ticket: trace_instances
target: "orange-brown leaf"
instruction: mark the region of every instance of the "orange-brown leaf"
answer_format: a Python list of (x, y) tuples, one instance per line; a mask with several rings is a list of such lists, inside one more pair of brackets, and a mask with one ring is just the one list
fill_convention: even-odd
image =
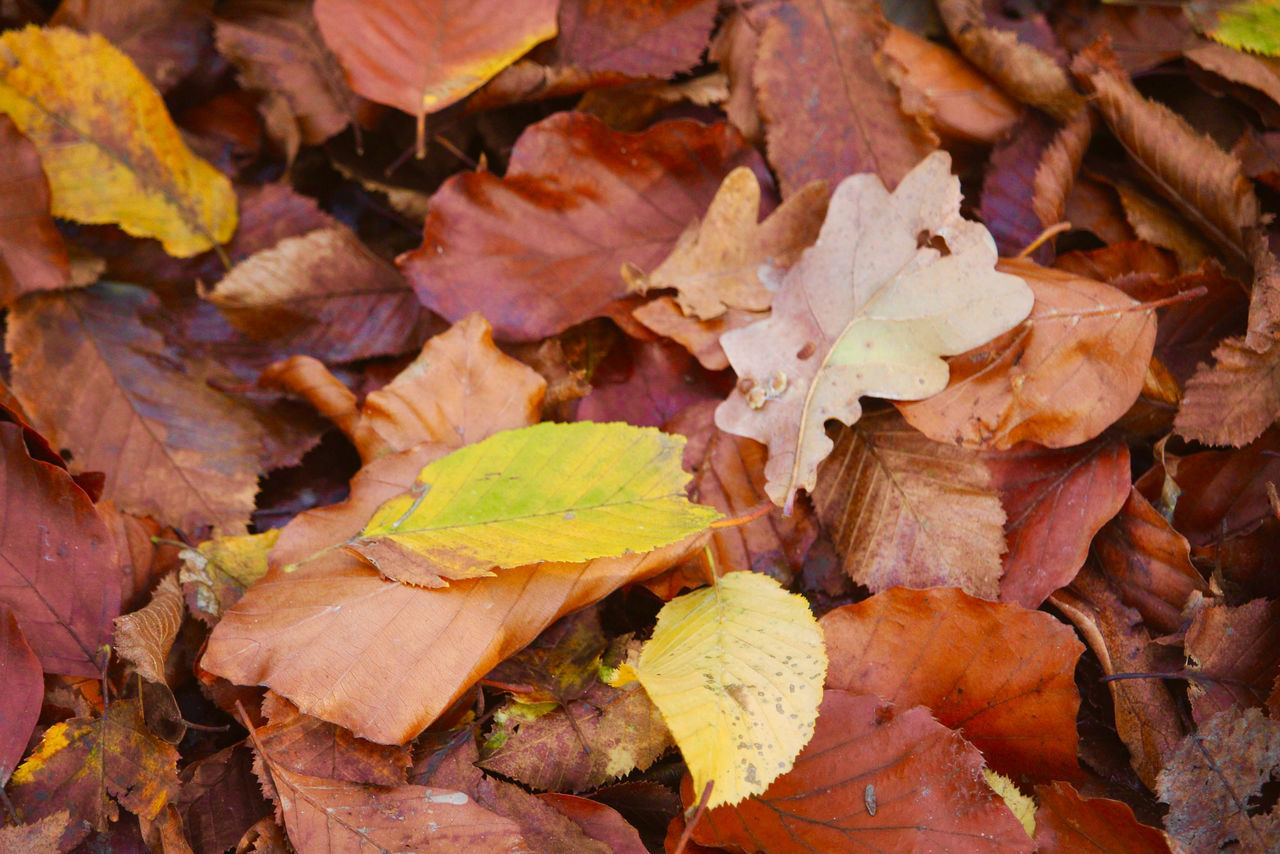
[(1280, 343), (1273, 342), (1261, 353), (1250, 347), (1244, 338), (1228, 338), (1212, 353), (1217, 362), (1213, 366), (1202, 365), (1188, 381), (1173, 425), (1179, 435), (1210, 445), (1243, 446), (1258, 438), (1280, 415)]
[(1171, 842), (1163, 832), (1140, 823), (1127, 804), (1104, 798), (1083, 798), (1065, 781), (1036, 787), (1035, 796), (1039, 806), (1035, 814), (1035, 837), (1038, 851), (1086, 851), (1098, 854), (1176, 854)]
[(186, 612), (185, 601), (175, 573), (171, 572), (163, 577), (153, 592), (150, 603), (144, 608), (116, 619), (114, 643), (117, 653), (131, 663), (143, 678), (156, 683), (166, 684), (165, 663)]
[(302, 713), (289, 701), (268, 690), (263, 702), (263, 713), (269, 722), (255, 731), (258, 741), (276, 763), (298, 774), (320, 777), (373, 786), (396, 786), (404, 784), (412, 758), (404, 747), (377, 744), (358, 738), (342, 727)]
[(1190, 669), (1206, 678), (1190, 682), (1188, 692), (1194, 717), (1202, 724), (1219, 712), (1235, 707), (1244, 708), (1261, 706), (1280, 676), (1280, 603), (1264, 599), (1257, 599), (1234, 608), (1221, 602), (1208, 603), (1197, 612), (1186, 634), (1185, 645)]

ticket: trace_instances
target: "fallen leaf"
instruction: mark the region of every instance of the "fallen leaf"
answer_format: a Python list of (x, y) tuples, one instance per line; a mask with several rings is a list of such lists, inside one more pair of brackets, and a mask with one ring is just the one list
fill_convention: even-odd
[(1280, 430), (1271, 428), (1256, 440), (1237, 450), (1197, 452), (1172, 461), (1166, 459), (1166, 466), (1172, 466), (1168, 473), (1175, 481), (1180, 491), (1173, 513), (1173, 526), (1195, 547), (1245, 535), (1255, 530), (1274, 515), (1267, 494), (1266, 483), (1280, 484)]
[[(706, 126), (687, 120), (661, 122), (638, 134), (615, 133), (594, 117), (565, 111), (528, 127), (516, 142), (505, 178), (486, 172), (465, 172), (448, 179), (432, 199), (421, 247), (399, 257), (398, 263), (426, 306), (452, 321), (479, 309), (491, 323), (499, 339), (529, 341), (556, 334), (577, 323), (606, 313), (627, 291), (619, 272), (624, 262), (650, 269), (666, 256), (691, 219), (702, 215), (725, 175), (738, 165), (759, 165), (759, 158), (725, 122)], [(487, 287), (478, 290), (473, 283), (483, 280)]]
[(1035, 794), (1039, 805), (1035, 814), (1037, 851), (1092, 851), (1101, 854), (1175, 854), (1176, 850), (1168, 837), (1163, 832), (1140, 823), (1129, 806), (1118, 801), (1105, 798), (1083, 798), (1066, 782), (1054, 782), (1036, 787)]
[(1210, 602), (1197, 611), (1186, 633), (1185, 644), (1189, 671), (1205, 678), (1190, 681), (1188, 691), (1193, 717), (1201, 724), (1221, 712), (1234, 708), (1243, 709), (1262, 706), (1280, 676), (1280, 642), (1280, 604), (1267, 599), (1257, 599), (1237, 607), (1218, 602)]
[[(36, 146), (49, 179), (53, 215), (90, 223), (117, 223), (130, 235), (159, 238), (167, 254), (183, 257), (194, 255), (229, 239), (237, 226), (236, 200), (228, 180), (190, 152), (172, 122), (159, 95), (128, 58), (98, 34), (86, 36), (64, 28), (40, 29), (32, 26), (0, 35), (0, 47), (6, 55), (0, 78), (0, 107)], [(87, 75), (85, 85), (70, 85), (63, 69), (81, 67)]]
[(152, 594), (151, 600), (145, 608), (117, 618), (115, 622), (114, 647), (119, 656), (128, 661), (143, 678), (154, 683), (166, 684), (165, 664), (186, 613), (185, 605), (176, 573), (171, 573), (163, 577)]
[[(767, 791), (740, 804), (709, 810), (693, 830), (693, 840), (704, 845), (730, 846), (746, 851), (793, 852), (844, 851), (860, 846), (876, 850), (955, 850), (991, 852), (1031, 852), (1032, 843), (1005, 804), (981, 778), (982, 756), (957, 733), (936, 722), (924, 708), (899, 710), (875, 697), (830, 688), (825, 691), (814, 736), (788, 773), (774, 782)], [(685, 805), (691, 808), (699, 799), (687, 776), (682, 787)]]
[(1261, 353), (1249, 346), (1245, 337), (1226, 338), (1213, 352), (1215, 365), (1202, 365), (1188, 381), (1174, 423), (1177, 434), (1210, 445), (1243, 446), (1257, 439), (1280, 415), (1280, 343), (1273, 343)]
[(812, 503), (841, 557), (846, 574), (875, 593), (896, 586), (921, 588), (939, 586), (960, 587), (975, 596), (994, 600), (999, 592), (1005, 515), (984, 462), (973, 452), (932, 441), (910, 427), (893, 409), (865, 416), (852, 427), (841, 429), (830, 457), (820, 465)]
[(752, 18), (751, 24), (760, 34), (752, 76), (765, 129), (769, 161), (778, 174), (784, 198), (812, 180), (825, 180), (832, 187), (853, 173), (872, 172), (885, 184), (894, 186), (937, 145), (934, 137), (900, 110), (897, 94), (876, 66), (876, 54), (888, 33), (885, 20), (874, 0), (801, 0), (767, 7), (768, 17)]
[(721, 343), (740, 378), (738, 389), (717, 411), (718, 427), (769, 444), (767, 491), (776, 504), (791, 506), (798, 488), (813, 489), (818, 464), (833, 447), (822, 426), (829, 417), (853, 424), (862, 412), (857, 398), (863, 394), (917, 400), (944, 389), (949, 371), (941, 356), (962, 352), (1010, 329), (1031, 310), (1032, 292), (1019, 278), (994, 271), (995, 247), (984, 228), (959, 216), (959, 180), (950, 174), (950, 157), (939, 151), (920, 163), (890, 195), (875, 175), (850, 176), (836, 189), (819, 239), (787, 273), (769, 319), (722, 335)]
[(195, 590), (193, 614), (215, 619), (238, 600), (249, 587), (266, 573), (268, 568), (267, 554), (279, 538), (280, 530), (274, 529), (258, 534), (220, 537), (204, 541), (195, 549), (185, 549), (177, 556), (184, 562), (178, 576), (180, 583), (193, 585)]
[(1188, 15), (1198, 28), (1217, 41), (1239, 50), (1251, 51), (1270, 56), (1280, 56), (1280, 15), (1273, 6), (1261, 0), (1237, 0), (1227, 3), (1198, 1), (1188, 4)]
[(263, 713), (269, 722), (256, 730), (258, 741), (277, 763), (295, 773), (374, 786), (398, 786), (406, 783), (406, 773), (411, 764), (409, 752), (403, 747), (377, 744), (354, 736), (342, 727), (302, 713), (290, 701), (268, 691), (263, 703)]
[(1081, 167), (1085, 153), (1092, 139), (1095, 122), (1090, 112), (1082, 110), (1059, 129), (1041, 155), (1033, 180), (1034, 193), (1031, 205), (1042, 227), (1049, 228), (1063, 221), (1066, 215), (1067, 201)]
[(613, 348), (608, 356), (598, 364), (592, 376), (595, 387), (577, 403), (576, 420), (603, 422), (620, 421), (637, 426), (663, 426), (689, 407), (720, 400), (731, 386), (731, 378), (708, 373), (682, 348), (668, 341), (640, 341), (628, 339)]
[(653, 634), (634, 663), (624, 663), (611, 683), (619, 686), (637, 678), (659, 710), (683, 756), (699, 793), (713, 783), (708, 807), (737, 803), (762, 792), (780, 775), (791, 769), (798, 753), (811, 738), (827, 666), (821, 635), (806, 602), (767, 577), (753, 572), (732, 572), (718, 579), (714, 585), (675, 598), (661, 609)]
[(256, 821), (270, 816), (271, 807), (263, 798), (260, 787), (252, 773), (253, 753), (244, 740), (218, 752), (184, 766), (180, 773), (181, 789), (176, 801), (188, 838), (196, 851), (223, 851), (236, 845)]
[(3, 189), (0, 206), (4, 213), (6, 226), (0, 237), (0, 305), (8, 306), (23, 294), (34, 291), (55, 289), (68, 285), (71, 271), (66, 247), (51, 217), (49, 183), (42, 168), (38, 149), (20, 133), (8, 116), (0, 115), (0, 185)]
[(729, 361), (719, 343), (720, 336), (727, 331), (745, 326), (763, 319), (764, 313), (730, 310), (713, 320), (701, 321), (686, 316), (672, 296), (661, 296), (645, 303), (633, 310), (633, 317), (645, 327), (661, 336), (668, 338), (680, 344), (694, 356), (705, 369), (719, 371), (729, 367)]
[(688, 478), (680, 467), (681, 438), (623, 424), (547, 423), (500, 433), (464, 447), (424, 467), (410, 490), (383, 503), (349, 547), (394, 580), (436, 588), (446, 581), (492, 575), (492, 570), (548, 561), (574, 562), (648, 551), (702, 531), (720, 515), (713, 509), (690, 503), (683, 492)]
[(203, 64), (213, 59), (206, 19), (213, 3), (208, 0), (130, 0), (104, 3), (99, 0), (68, 0), (59, 4), (49, 22), (50, 26), (74, 28), (83, 32), (100, 34), (127, 55), (161, 92), (167, 93)]
[(940, 723), (958, 729), (1000, 773), (1037, 779), (1078, 779), (1076, 717), (1080, 702), (1074, 681), (1075, 665), (1084, 649), (1069, 628), (1048, 615), (1010, 604), (985, 602), (953, 589), (910, 590), (898, 588), (829, 612), (820, 621), (831, 662), (825, 685), (858, 694), (874, 694), (899, 708), (925, 705)]
[(101, 674), (101, 648), (110, 642), (112, 620), (120, 612), (121, 586), (111, 534), (88, 498), (62, 467), (32, 459), (24, 442), (21, 426), (0, 422), (0, 448), (4, 456), (0, 477), (0, 492), (8, 509), (0, 529), (0, 602), (11, 608), (25, 637), (47, 673), (95, 677)]
[(43, 673), (39, 660), (25, 638), (14, 614), (8, 605), (0, 603), (0, 673), (4, 674), (5, 690), (0, 697), (0, 786), (5, 786), (24, 753), (39, 717), (44, 690)]
[(653, 0), (641, 3), (617, 3), (610, 0), (565, 0), (560, 3), (555, 53), (559, 64), (587, 71), (611, 71), (639, 77), (667, 77), (692, 69), (698, 62), (707, 43), (716, 15), (715, 0)]
[(1140, 394), (1156, 337), (1155, 312), (1115, 288), (1019, 260), (1003, 260), (997, 269), (1020, 276), (1036, 296), (1028, 319), (1010, 333), (951, 360), (951, 380), (946, 389), (929, 399), (897, 407), (911, 425), (935, 440), (981, 448), (1008, 449), (1022, 441), (1033, 441), (1051, 448), (1071, 447), (1094, 438), (1124, 414)]
[[(1028, 197), (1035, 201), (1036, 177), (1041, 163), (1054, 138), (1054, 126), (1050, 119), (1038, 112), (1027, 112), (1014, 131), (993, 146), (983, 177), (979, 209), (982, 221), (991, 233), (1002, 256), (1014, 256), (1034, 243), (1045, 227), (1034, 206), (1027, 203)], [(1053, 257), (1053, 243), (1045, 242), (1032, 254), (1032, 258), (1042, 264), (1052, 263)]]
[(590, 837), (606, 844), (614, 854), (646, 854), (647, 850), (642, 841), (638, 832), (613, 808), (584, 797), (555, 793), (539, 794), (540, 800), (549, 804), (572, 820)]
[(1219, 850), (1238, 845), (1239, 850), (1268, 851), (1280, 848), (1280, 818), (1273, 805), (1268, 809), (1256, 807), (1263, 787), (1280, 767), (1280, 723), (1264, 717), (1258, 709), (1230, 709), (1217, 715), (1181, 741), (1160, 774), (1155, 789), (1160, 799), (1171, 806), (1164, 824), (1173, 837), (1194, 850)]

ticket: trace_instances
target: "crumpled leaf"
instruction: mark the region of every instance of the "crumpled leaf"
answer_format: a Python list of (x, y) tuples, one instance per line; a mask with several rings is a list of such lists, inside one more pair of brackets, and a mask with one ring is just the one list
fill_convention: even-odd
[(827, 664), (820, 631), (807, 603), (766, 576), (750, 572), (730, 572), (711, 586), (675, 598), (660, 611), (654, 631), (635, 662), (622, 665), (611, 684), (618, 685), (638, 679), (660, 711), (693, 777), (694, 787), (700, 794), (708, 783), (714, 783), (707, 806), (733, 804), (764, 791), (776, 778), (792, 768), (796, 756), (812, 736)]
[(177, 556), (184, 562), (179, 572), (179, 581), (183, 584), (192, 584), (195, 590), (193, 613), (216, 619), (268, 570), (267, 554), (279, 539), (280, 529), (274, 529), (258, 534), (220, 537), (203, 542), (195, 549), (185, 549)]
[(38, 149), (20, 133), (8, 116), (0, 115), (0, 189), (0, 208), (4, 213), (5, 228), (0, 233), (0, 305), (7, 306), (24, 293), (59, 288), (69, 283), (70, 268), (66, 247), (50, 215), (50, 194), (49, 183), (42, 168)]
[(548, 561), (574, 562), (648, 551), (702, 531), (720, 515), (713, 509), (690, 503), (683, 492), (689, 476), (679, 467), (684, 438), (619, 423), (545, 423), (501, 433), (456, 451), (424, 468), (409, 491), (380, 505), (361, 533), (347, 545), (392, 579), (433, 587), (445, 580), (492, 575), (492, 570)]
[(1171, 806), (1164, 823), (1171, 835), (1194, 850), (1223, 850), (1237, 845), (1241, 851), (1272, 851), (1280, 849), (1280, 817), (1274, 804), (1265, 811), (1250, 806), (1261, 797), (1261, 791), (1280, 767), (1280, 723), (1263, 716), (1257, 708), (1225, 710), (1182, 740), (1159, 775), (1155, 789), (1160, 799)]
[(1005, 541), (1003, 533), (1005, 514), (982, 459), (970, 451), (933, 441), (910, 427), (894, 410), (863, 417), (854, 427), (841, 429), (830, 457), (820, 466), (812, 500), (850, 578), (876, 592), (893, 587), (958, 587), (975, 596), (992, 600), (998, 595)]
[[(134, 236), (158, 238), (169, 255), (189, 257), (230, 239), (237, 223), (236, 200), (229, 181), (186, 147), (157, 92), (123, 53), (97, 34), (85, 36), (65, 28), (42, 29), (30, 26), (0, 34), (0, 112), (7, 113), (40, 151), (43, 168), (49, 178), (53, 215), (90, 223), (115, 223)], [(80, 68), (80, 74), (67, 76), (67, 68)]]
[(721, 343), (740, 379), (738, 389), (717, 411), (718, 427), (769, 444), (767, 491), (776, 504), (791, 506), (798, 488), (813, 489), (817, 467), (833, 448), (822, 427), (829, 417), (853, 424), (862, 412), (857, 398), (864, 394), (917, 401), (944, 389), (949, 373), (942, 356), (963, 352), (1005, 332), (1025, 318), (1033, 303), (1032, 291), (1019, 278), (994, 271), (997, 249), (984, 227), (959, 216), (960, 189), (946, 153), (936, 152), (920, 163), (890, 195), (875, 175), (851, 175), (836, 189), (820, 237), (787, 274), (768, 320), (722, 335)]
[(166, 684), (165, 663), (186, 612), (185, 604), (176, 573), (169, 573), (163, 577), (153, 592), (151, 600), (145, 608), (115, 619), (114, 643), (116, 652), (130, 663), (142, 677), (154, 683)]
[(701, 221), (695, 219), (678, 240), (670, 255), (648, 275), (631, 265), (622, 268), (633, 290), (640, 293), (674, 287), (678, 291), (677, 302), (685, 315), (707, 320), (720, 317), (728, 308), (759, 312), (769, 309), (774, 294), (761, 279), (761, 268), (784, 269), (792, 265), (802, 250), (814, 242), (826, 213), (827, 193), (825, 182), (812, 182), (800, 188), (762, 222), (756, 223), (761, 196), (759, 181), (750, 169), (740, 166), (727, 175)]
[(44, 691), (43, 673), (38, 659), (23, 635), (13, 611), (0, 601), (0, 673), (4, 674), (5, 689), (0, 695), (0, 787), (6, 785), (24, 752), (38, 720)]

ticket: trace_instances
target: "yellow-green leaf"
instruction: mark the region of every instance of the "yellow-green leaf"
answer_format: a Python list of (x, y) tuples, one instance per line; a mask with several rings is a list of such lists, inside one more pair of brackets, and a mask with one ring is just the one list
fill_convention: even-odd
[(347, 544), (393, 579), (426, 586), (442, 586), (444, 580), (491, 575), (493, 569), (547, 561), (574, 562), (648, 551), (703, 530), (720, 515), (714, 509), (689, 502), (684, 492), (689, 475), (680, 468), (684, 438), (626, 424), (548, 423), (502, 432), (431, 463), (421, 471), (413, 489), (382, 504), (360, 535)]
[(701, 795), (708, 781), (714, 781), (708, 807), (732, 804), (765, 791), (772, 781), (792, 768), (795, 758), (813, 735), (827, 666), (822, 634), (804, 598), (786, 592), (775, 580), (757, 573), (736, 571), (723, 577), (715, 587), (703, 588), (669, 601), (659, 614), (655, 630), (635, 664), (623, 664), (612, 683), (618, 686), (637, 678), (661, 712), (692, 775), (695, 794)]
[(1238, 50), (1250, 51), (1270, 56), (1280, 56), (1280, 5), (1273, 0), (1237, 0), (1233, 2), (1199, 0), (1188, 5), (1186, 11), (1197, 28), (1216, 41)]
[(128, 57), (98, 34), (85, 35), (69, 29), (29, 27), (0, 34), (0, 112), (7, 113), (38, 149), (51, 189), (52, 214), (85, 223), (115, 223), (132, 235), (158, 238), (168, 254), (181, 257), (197, 254), (229, 239), (237, 226), (236, 199), (228, 179), (186, 147), (159, 94)]
[(280, 529), (272, 529), (259, 534), (216, 537), (201, 544), (195, 549), (186, 549), (178, 553), (184, 564), (179, 573), (180, 583), (194, 585), (196, 610), (198, 615), (216, 618), (237, 601), (252, 584), (266, 574), (268, 567), (268, 554), (279, 538)]

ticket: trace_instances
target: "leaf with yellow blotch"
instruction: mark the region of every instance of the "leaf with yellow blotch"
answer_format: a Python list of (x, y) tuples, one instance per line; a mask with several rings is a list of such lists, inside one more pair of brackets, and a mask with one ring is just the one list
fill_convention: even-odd
[(279, 538), (280, 529), (272, 529), (259, 534), (223, 536), (206, 541), (194, 549), (185, 549), (178, 554), (184, 565), (179, 569), (179, 582), (194, 585), (195, 593), (193, 611), (196, 616), (217, 618), (240, 598), (244, 591), (265, 574), (268, 568), (267, 555)]
[(115, 620), (115, 646), (118, 654), (132, 664), (141, 677), (155, 683), (166, 683), (165, 663), (186, 612), (185, 604), (176, 573), (171, 572), (163, 577), (155, 589), (147, 606)]
[(810, 182), (796, 191), (763, 222), (756, 223), (761, 199), (760, 184), (751, 168), (737, 166), (724, 180), (701, 222), (695, 220), (679, 239), (669, 256), (647, 276), (632, 265), (624, 265), (623, 274), (633, 291), (642, 292), (675, 287), (678, 302), (685, 315), (707, 320), (721, 316), (730, 308), (761, 312), (769, 308), (774, 295), (761, 280), (761, 267), (786, 268), (816, 239), (826, 210), (827, 189), (824, 181)]
[(680, 463), (684, 438), (621, 423), (603, 424), (584, 422), (561, 424), (549, 422), (497, 434), (425, 466), (410, 491), (384, 502), (348, 547), (366, 558), (385, 575), (396, 580), (435, 588), (451, 580), (492, 575), (492, 570), (548, 561), (574, 562), (644, 552), (697, 533), (720, 517), (716, 510), (689, 502), (684, 491), (688, 478)]
[(1280, 8), (1268, 0), (1194, 0), (1186, 6), (1188, 16), (1201, 31), (1216, 41), (1241, 51), (1250, 51), (1269, 56), (1280, 56)]
[[(229, 240), (237, 225), (236, 198), (227, 179), (187, 148), (158, 93), (127, 57), (100, 35), (84, 35), (68, 29), (29, 27), (0, 34), (0, 111), (8, 114), (38, 149), (50, 183), (53, 215), (88, 223), (115, 223), (134, 236), (158, 238), (169, 255), (189, 257)], [(68, 67), (81, 70), (68, 76)]]
[(854, 423), (862, 413), (858, 398), (865, 394), (916, 401), (945, 389), (950, 371), (941, 356), (961, 353), (1011, 329), (1029, 314), (1034, 298), (1020, 278), (995, 271), (996, 247), (986, 228), (959, 215), (960, 183), (950, 172), (950, 155), (936, 151), (914, 168), (891, 194), (874, 174), (847, 177), (835, 191), (820, 236), (786, 276), (769, 319), (722, 335), (721, 343), (740, 379), (738, 388), (716, 411), (719, 428), (768, 443), (767, 490), (774, 503), (790, 507), (799, 488), (813, 489), (818, 464), (832, 451), (823, 426), (828, 417)]
[(612, 683), (616, 686), (638, 679), (661, 712), (692, 774), (695, 790), (700, 794), (708, 782), (714, 782), (708, 805), (713, 807), (735, 803), (764, 791), (774, 779), (787, 772), (812, 736), (827, 667), (822, 634), (804, 598), (787, 592), (770, 577), (751, 572), (733, 572), (719, 579), (716, 584), (673, 599), (660, 611), (654, 632), (634, 664), (623, 664)]

